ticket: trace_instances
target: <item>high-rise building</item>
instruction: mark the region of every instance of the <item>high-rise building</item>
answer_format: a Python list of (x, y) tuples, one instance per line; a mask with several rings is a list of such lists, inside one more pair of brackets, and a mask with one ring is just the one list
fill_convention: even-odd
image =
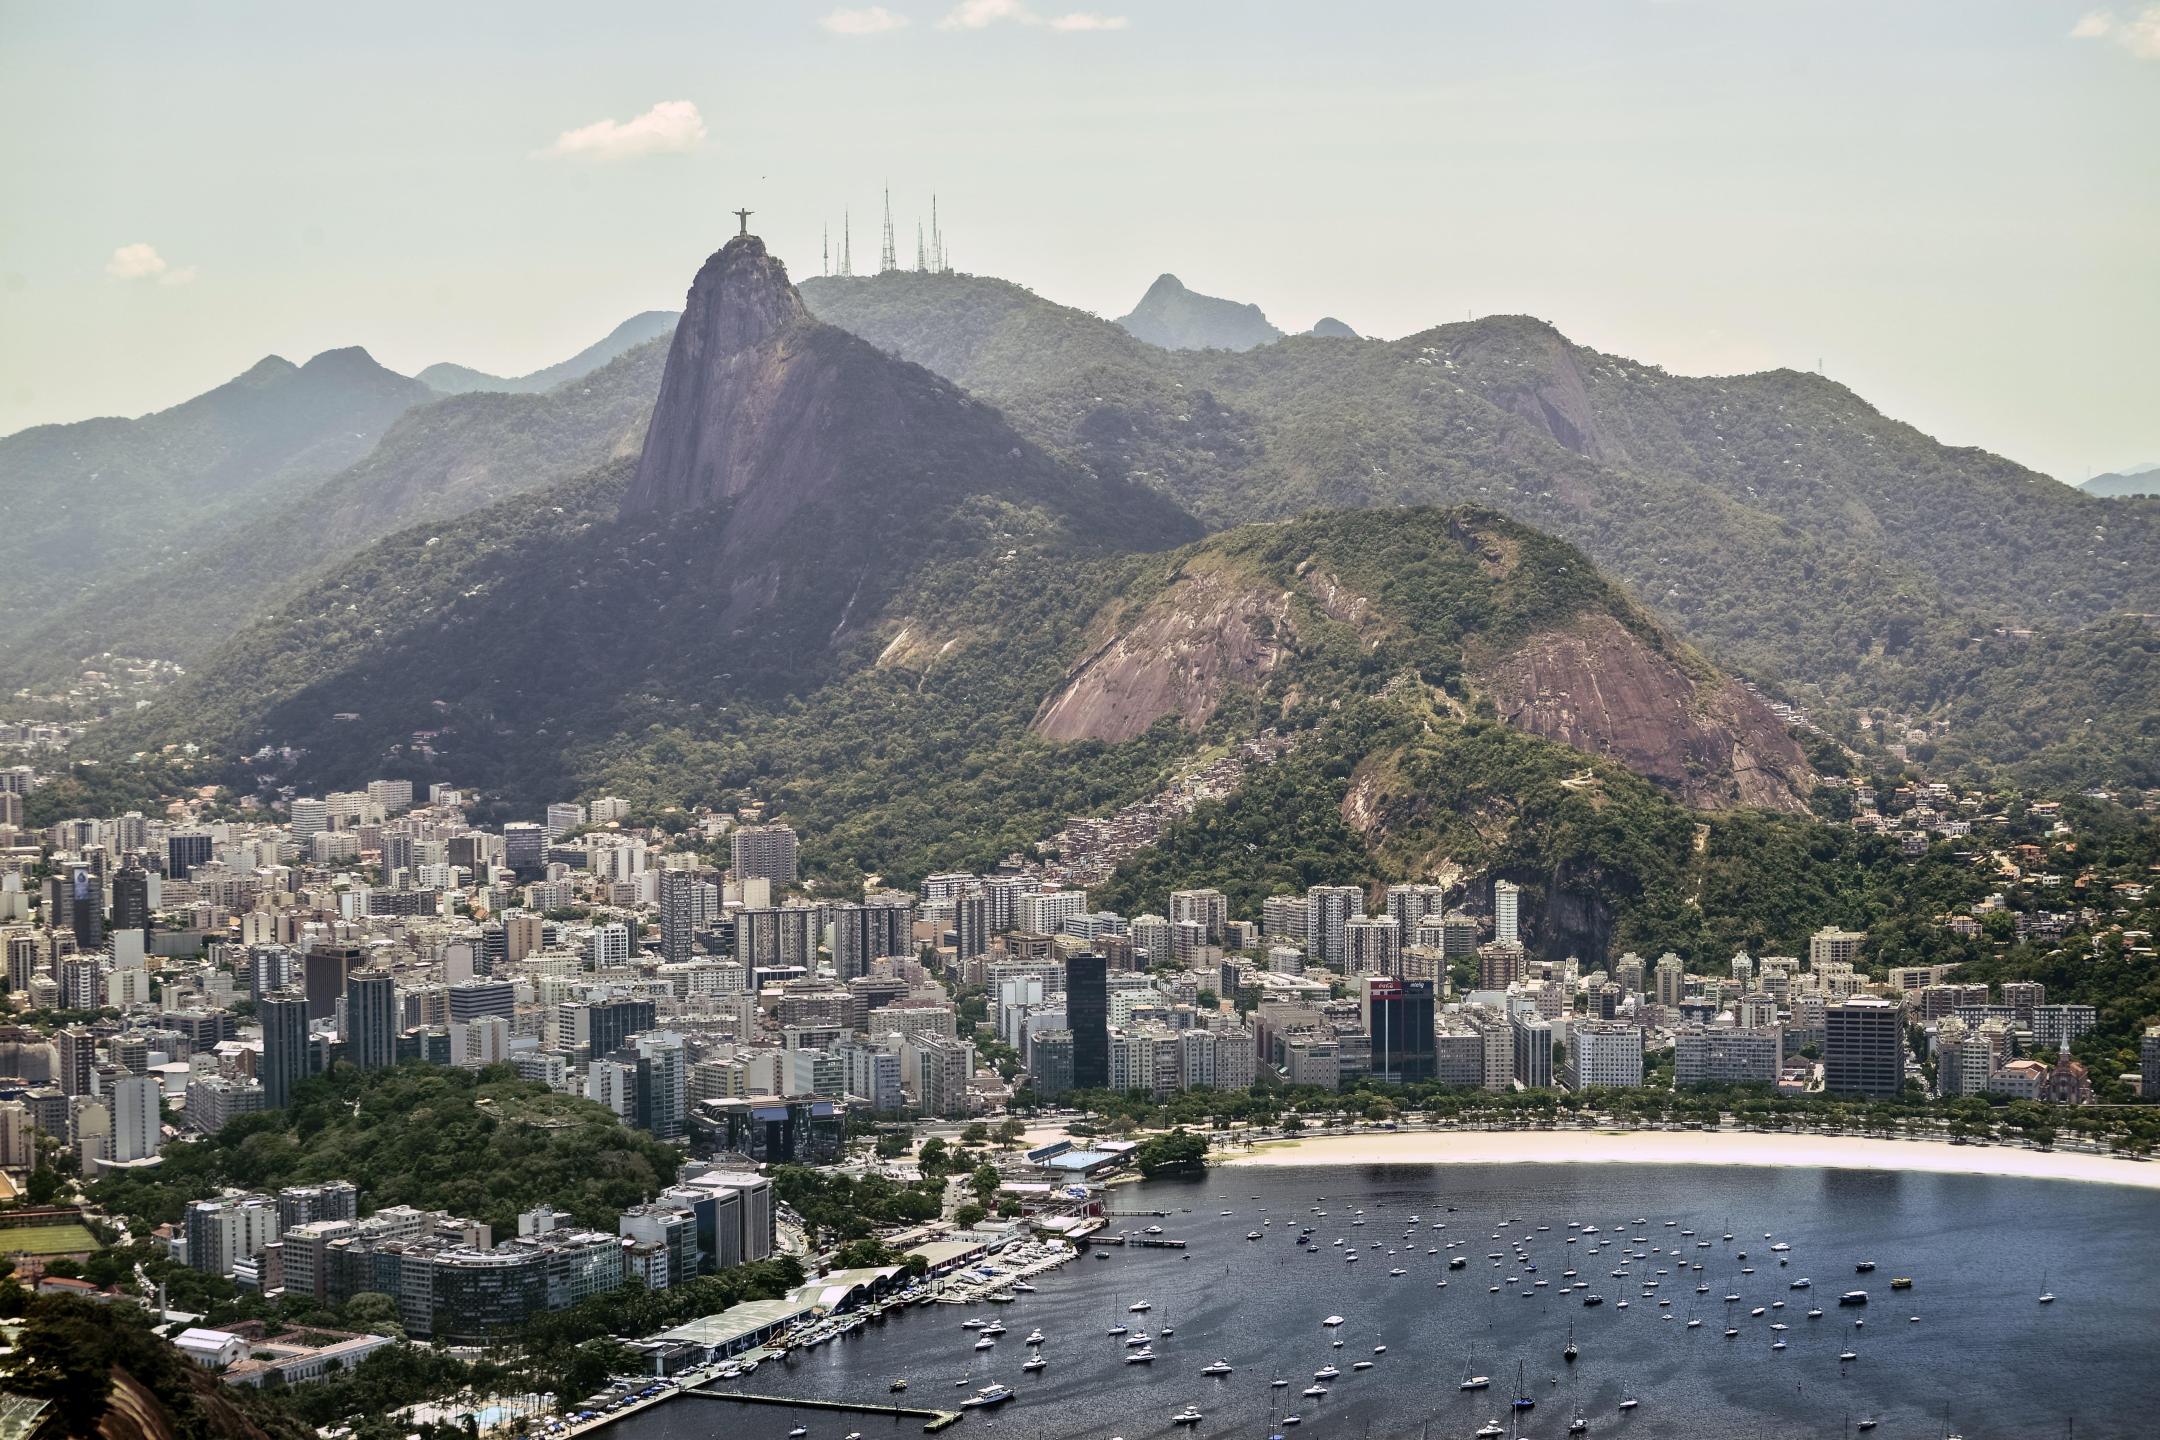
[(1494, 938), (1497, 943), (1513, 945), (1520, 943), (1520, 887), (1514, 883), (1503, 879), (1494, 881), (1493, 901), (1495, 934)]
[(1655, 994), (1658, 1005), (1675, 1009), (1680, 1005), (1685, 993), (1685, 964), (1676, 954), (1668, 952), (1660, 958), (1655, 967)]
[(544, 827), (546, 839), (551, 842), (582, 826), (586, 819), (584, 805), (572, 802), (557, 802), (546, 807)]
[(1228, 899), (1220, 890), (1212, 888), (1174, 891), (1170, 894), (1168, 918), (1173, 925), (1187, 921), (1196, 921), (1204, 927), (1204, 942), (1210, 944), (1221, 944), (1228, 917)]
[(693, 939), (698, 919), (698, 903), (697, 888), (702, 882), (695, 871), (666, 868), (658, 873), (658, 898), (663, 960), (668, 963), (687, 963), (694, 955)]
[(880, 897), (861, 904), (833, 906), (831, 952), (836, 977), (842, 982), (868, 975), (875, 960), (913, 954), (914, 907), (905, 897)]
[[(1403, 1084), (1420, 1083), (1434, 1079), (1436, 1063), (1435, 989), (1429, 981), (1404, 981), (1390, 976), (1371, 976), (1364, 981), (1364, 1019), (1371, 1046), (1371, 1076), (1378, 1081)], [(1375, 917), (1392, 924), (1391, 917)]]
[(991, 931), (990, 904), (988, 897), (979, 890), (955, 896), (952, 900), (956, 954), (957, 958), (964, 961), (987, 953)]
[(284, 992), (261, 995), (256, 1004), (263, 1035), (263, 1053), (259, 1072), (266, 1108), (281, 1109), (290, 1106), (296, 1089), (312, 1069), (313, 1052), (308, 1029), (307, 1001), (303, 995)]
[(1675, 1088), (1683, 1088), (1706, 1084), (1774, 1084), (1782, 1062), (1782, 1032), (1773, 1024), (1767, 1027), (1706, 1027), (1699, 1025), (1686, 1026), (1675, 1035)]
[(345, 1043), (347, 1059), (358, 1068), (365, 1070), (386, 1068), (396, 1063), (399, 1027), (397, 993), (394, 977), (387, 972), (373, 971), (350, 975), (346, 983)]
[(556, 1049), (598, 1058), (625, 1047), (631, 1037), (655, 1027), (656, 1007), (652, 1000), (625, 998), (562, 1001), (557, 1012)]
[(307, 1005), (307, 1016), (310, 1021), (332, 1018), (336, 1012), (337, 1001), (344, 996), (348, 977), (363, 961), (366, 956), (359, 946), (324, 943), (313, 945), (303, 959), (303, 987)]
[(738, 827), (731, 835), (731, 867), (738, 880), (750, 877), (764, 878), (777, 887), (792, 886), (798, 878), (798, 838), (796, 832), (785, 824), (774, 823)]
[(2141, 1039), (2139, 1057), (2140, 1099), (2146, 1103), (2160, 1102), (2160, 1025), (2146, 1027)]
[(1510, 1012), (1508, 1020), (1513, 1036), (1513, 1054), (1516, 1081), (1525, 1088), (1551, 1088), (1553, 1081), (1553, 1042), (1551, 1026), (1541, 1015), (1519, 1011)]
[(62, 1094), (71, 1097), (92, 1094), (96, 1040), (93, 1031), (81, 1026), (69, 1026), (58, 1031), (54, 1037), (58, 1073), (56, 1079)]
[(115, 873), (112, 885), (112, 915), (111, 928), (116, 931), (140, 931), (147, 935), (152, 927), (149, 872), (143, 868), (137, 855), (130, 854), (119, 871)]
[(1345, 927), (1350, 918), (1364, 915), (1364, 894), (1359, 886), (1322, 886), (1309, 887), (1306, 897), (1307, 915), (1306, 953), (1309, 964), (1319, 964), (1339, 970), (1344, 967), (1346, 956)]
[(1351, 976), (1396, 975), (1400, 972), (1401, 932), (1394, 916), (1354, 916), (1344, 923), (1344, 970)]
[(1867, 936), (1865, 931), (1851, 932), (1827, 925), (1809, 937), (1809, 965), (1812, 970), (1821, 971), (1840, 964), (1858, 969), (1863, 963), (1862, 949)]
[(1599, 1088), (1639, 1087), (1643, 1082), (1643, 1036), (1639, 1026), (1603, 1021), (1578, 1023), (1570, 1029), (1566, 1053), (1570, 1089), (1577, 1091)]
[(509, 822), (502, 827), (503, 864), (515, 873), (519, 880), (527, 881), (541, 878), (545, 872), (547, 835), (542, 825), (530, 822)]
[(169, 834), (166, 841), (167, 861), (165, 872), (168, 878), (178, 880), (189, 880), (195, 868), (210, 863), (213, 851), (213, 838), (210, 834), (197, 831), (182, 831)]
[(95, 953), (104, 947), (105, 919), (102, 889), (96, 875), (88, 868), (76, 867), (70, 878), (70, 918), (78, 952)]
[(1057, 1029), (1035, 1033), (1030, 1040), (1028, 1055), (1030, 1082), (1038, 1097), (1048, 1101), (1058, 1099), (1073, 1089), (1074, 1036), (1070, 1030)]
[(1825, 1007), (1825, 1032), (1823, 1044), (1824, 1086), (1827, 1091), (1895, 1097), (1903, 1091), (1905, 1051), (1902, 1008), (1880, 998), (1856, 996)]
[(296, 798), (291, 802), (289, 830), (295, 839), (304, 842), (330, 828), (330, 809), (327, 801), (314, 798)]
[(141, 1075), (123, 1075), (109, 1083), (112, 1112), (112, 1159), (122, 1163), (153, 1158), (159, 1153), (161, 1143), (160, 1098), (162, 1086), (157, 1078)]
[(1406, 944), (1411, 942), (1419, 922), (1429, 916), (1440, 916), (1444, 910), (1446, 890), (1443, 886), (1424, 883), (1390, 885), (1386, 890), (1385, 912), (1395, 920)]
[(1077, 1089), (1104, 1089), (1110, 1083), (1107, 966), (1104, 956), (1093, 952), (1081, 952), (1066, 959), (1066, 1002), (1067, 1024), (1073, 1035), (1072, 1058), (1072, 1086)]

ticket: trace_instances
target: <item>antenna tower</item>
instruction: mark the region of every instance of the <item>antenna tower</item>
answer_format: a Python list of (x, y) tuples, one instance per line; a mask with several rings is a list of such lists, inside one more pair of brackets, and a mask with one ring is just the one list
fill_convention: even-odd
[(844, 208), (843, 219), (843, 241), (841, 253), (840, 272), (841, 276), (852, 276), (851, 243), (851, 223), (850, 212)]
[(891, 215), (889, 185), (884, 192), (884, 206), (880, 268), (881, 273), (891, 271), (897, 268), (897, 260), (893, 227)]
[(831, 250), (829, 236), (829, 222), (821, 227), (821, 275), (829, 276), (831, 272)]
[(918, 219), (917, 249), (915, 269), (918, 273), (925, 272), (927, 265), (924, 232), (922, 224)]
[(937, 196), (933, 193), (930, 237), (931, 251), (931, 269), (936, 273), (945, 273), (945, 266), (941, 231), (939, 226)]

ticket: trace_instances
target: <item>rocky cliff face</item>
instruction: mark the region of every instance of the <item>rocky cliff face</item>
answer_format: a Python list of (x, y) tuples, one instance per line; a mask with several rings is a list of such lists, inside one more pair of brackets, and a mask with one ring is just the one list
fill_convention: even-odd
[(1757, 807), (1804, 812), (1814, 777), (1799, 746), (1762, 703), (1723, 676), (1696, 677), (1606, 615), (1585, 615), (1569, 628), (1537, 634), (1483, 670), (1478, 680), (1504, 719), (1527, 732), (1620, 761), (1698, 808)]
[(1175, 275), (1163, 274), (1151, 286), (1135, 310), (1116, 322), (1135, 337), (1167, 349), (1218, 349), (1240, 351), (1281, 339), (1283, 333), (1269, 322), (1258, 306), (1191, 292)]
[(1202, 729), (1231, 687), (1256, 685), (1271, 675), (1286, 657), (1289, 634), (1289, 595), (1252, 584), (1250, 577), (1209, 567), (1185, 572), (1132, 620), (1116, 626), (1070, 670), (1064, 683), (1044, 701), (1033, 720), (1036, 731), (1049, 739), (1123, 741), (1136, 738), (1162, 717), (1175, 715), (1189, 732)]

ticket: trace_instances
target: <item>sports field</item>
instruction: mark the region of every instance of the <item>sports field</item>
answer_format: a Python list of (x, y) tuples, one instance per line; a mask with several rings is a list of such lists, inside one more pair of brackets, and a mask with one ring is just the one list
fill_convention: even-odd
[(0, 1229), (0, 1253), (42, 1256), (94, 1251), (98, 1248), (96, 1240), (84, 1226), (70, 1222)]

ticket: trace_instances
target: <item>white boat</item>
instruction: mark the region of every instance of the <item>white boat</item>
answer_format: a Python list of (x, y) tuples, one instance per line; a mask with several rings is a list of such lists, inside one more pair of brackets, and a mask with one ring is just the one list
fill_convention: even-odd
[(1275, 1378), (1270, 1380), (1270, 1388), (1286, 1388), (1290, 1383), (1287, 1379), (1279, 1378)]
[(1158, 1225), (1151, 1225), (1145, 1229), (1144, 1233), (1151, 1236), (1160, 1236), (1163, 1232), (1162, 1228)]
[(1473, 1433), (1477, 1440), (1497, 1440), (1505, 1435), (1505, 1427), (1496, 1419), (1489, 1421)]
[(1144, 1363), (1151, 1363), (1155, 1357), (1151, 1347), (1145, 1347), (1129, 1352), (1125, 1357), (1125, 1363), (1131, 1364)]
[(1220, 1359), (1202, 1368), (1201, 1374), (1208, 1376), (1225, 1376), (1233, 1373), (1233, 1367), (1225, 1360)]
[(962, 1408), (985, 1408), (995, 1406), (1013, 1398), (1016, 1392), (1002, 1384), (992, 1384), (981, 1389), (974, 1395), (961, 1402)]
[(1399, 1277), (1408, 1274), (1407, 1270), (1401, 1267), (1395, 1267), (1390, 1269), (1389, 1273), (1391, 1277)]
[(1153, 1338), (1144, 1332), (1137, 1332), (1125, 1341), (1126, 1348), (1137, 1348), (1150, 1345)]
[(1029, 1346), (1039, 1346), (1045, 1342), (1045, 1336), (1039, 1328), (1032, 1331), (1025, 1339), (1024, 1343)]
[(1107, 1332), (1108, 1336), (1113, 1338), (1128, 1333), (1128, 1327), (1122, 1324), (1110, 1328)]
[(965, 1329), (978, 1330), (984, 1328), (989, 1322), (979, 1318), (971, 1318), (961, 1322), (961, 1328)]
[(993, 1337), (1000, 1336), (1006, 1332), (1006, 1328), (1000, 1323), (995, 1322), (983, 1328), (980, 1333), (985, 1336)]
[(1172, 1417), (1173, 1424), (1180, 1425), (1196, 1425), (1205, 1417), (1196, 1407), (1189, 1405)]
[(798, 1424), (788, 1432), (790, 1440), (800, 1440), (800, 1437), (807, 1435), (807, 1427), (802, 1425)]
[(1022, 1365), (1023, 1371), (1032, 1373), (1046, 1368), (1048, 1361), (1039, 1353), (1032, 1357)]
[(2041, 1292), (2037, 1298), (2037, 1303), (2045, 1305), (2054, 1303), (2055, 1297), (2052, 1292), (2048, 1289), (2046, 1281), (2046, 1273), (2044, 1269), (2042, 1279)]
[(1316, 1383), (1306, 1388), (1302, 1393), (1305, 1397), (1312, 1398), (1323, 1397), (1329, 1393), (1325, 1386)]
[(1037, 1288), (1031, 1284), (1023, 1281), (1014, 1284), (1012, 1288), (1016, 1293), (1037, 1293)]
[(1259, 1230), (1249, 1231), (1246, 1237), (1247, 1241), (1259, 1241), (1263, 1236)]
[(1337, 1378), (1341, 1372), (1336, 1366), (1331, 1363), (1314, 1372), (1314, 1379), (1322, 1381)]
[(973, 1347), (977, 1351), (992, 1349), (996, 1343), (995, 1339), (985, 1336), (977, 1339)]
[(1481, 1390), (1489, 1388), (1491, 1382), (1487, 1376), (1481, 1375), (1466, 1375), (1459, 1385), (1459, 1390), (1466, 1391)]
[(1343, 1325), (1345, 1322), (1344, 1317), (1337, 1315), (1329, 1315), (1323, 1320), (1322, 1325), (1329, 1328)]
[(1128, 1306), (1129, 1313), (1145, 1313), (1152, 1309), (1151, 1302), (1143, 1299)]
[(1374, 1362), (1367, 1360), (1361, 1360), (1353, 1363), (1353, 1371), (1361, 1371), (1373, 1368)]

